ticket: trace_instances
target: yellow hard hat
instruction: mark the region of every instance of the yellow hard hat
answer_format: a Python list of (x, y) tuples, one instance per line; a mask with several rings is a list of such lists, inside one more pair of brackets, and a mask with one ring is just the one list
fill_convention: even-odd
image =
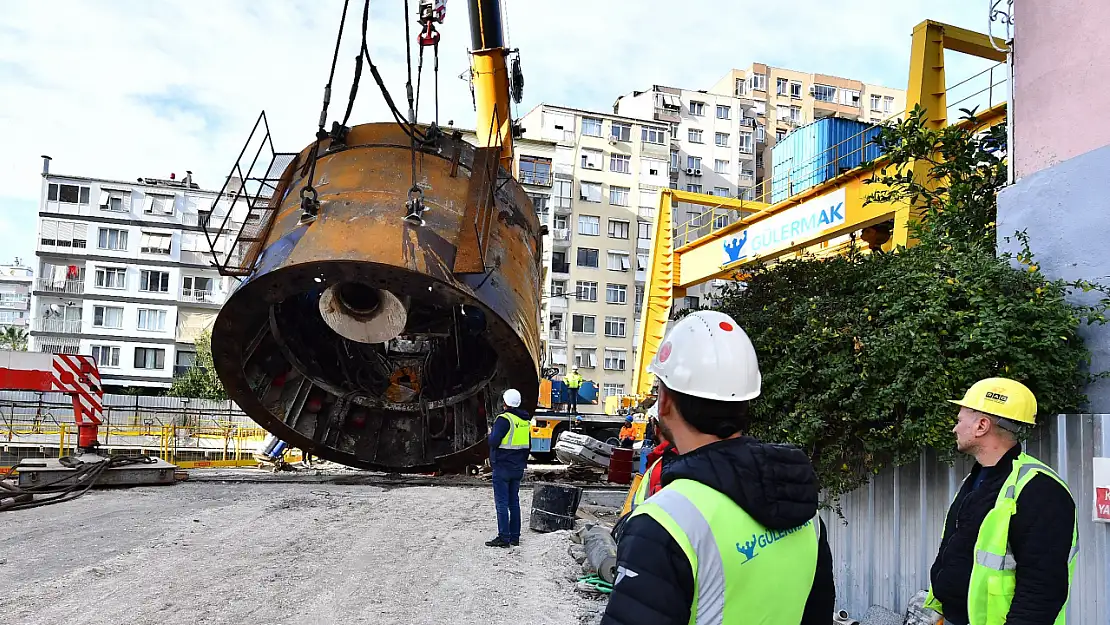
[(996, 377), (982, 380), (969, 387), (962, 400), (949, 400), (951, 403), (974, 410), (1020, 423), (1035, 424), (1035, 416), (1037, 412), (1037, 403), (1034, 394), (1024, 385), (1014, 380)]

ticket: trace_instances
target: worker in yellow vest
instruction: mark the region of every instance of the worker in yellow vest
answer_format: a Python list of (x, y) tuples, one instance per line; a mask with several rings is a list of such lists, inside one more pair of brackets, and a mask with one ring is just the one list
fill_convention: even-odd
[(519, 544), (521, 525), (520, 509), (518, 493), (530, 451), (530, 415), (520, 407), (522, 399), (520, 393), (514, 389), (508, 389), (503, 394), (504, 411), (494, 420), (488, 441), (498, 530), (498, 536), (487, 542), (485, 546), (505, 548)]
[(958, 450), (977, 460), (948, 511), (937, 557), (931, 569), (931, 587), (925, 606), (942, 613), (947, 625), (1064, 625), (1066, 606), (1078, 551), (1076, 506), (1067, 485), (1051, 468), (1023, 452), (1018, 441), (1022, 427), (1034, 425), (1037, 406), (1035, 395), (1023, 384), (1007, 378), (989, 378), (972, 385), (961, 400), (950, 400), (961, 407), (954, 430)]
[(658, 416), (663, 436), (674, 444), (680, 455), (661, 470), (663, 488), (636, 507), (624, 523), (619, 536), (617, 578), (602, 621), (603, 625), (641, 624), (666, 625), (757, 623), (764, 625), (828, 625), (835, 603), (831, 554), (818, 511), (818, 481), (810, 460), (800, 449), (786, 445), (766, 444), (744, 435), (749, 428), (749, 403), (761, 393), (761, 379), (755, 350), (747, 335), (730, 316), (714, 311), (699, 311), (682, 318), (669, 332), (647, 370), (659, 379)]
[(574, 366), (568, 375), (564, 376), (564, 382), (568, 390), (569, 399), (568, 400), (568, 414), (577, 414), (578, 392), (583, 382), (583, 378), (578, 371), (578, 367)]

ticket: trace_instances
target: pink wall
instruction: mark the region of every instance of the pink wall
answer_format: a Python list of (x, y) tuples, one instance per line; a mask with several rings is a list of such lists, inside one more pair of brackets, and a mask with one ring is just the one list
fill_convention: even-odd
[(1110, 34), (1110, 0), (1028, 0), (1015, 3), (1016, 40), (1015, 47), (1014, 164), (1016, 177), (1020, 178), (1110, 143), (1110, 48), (1106, 45)]

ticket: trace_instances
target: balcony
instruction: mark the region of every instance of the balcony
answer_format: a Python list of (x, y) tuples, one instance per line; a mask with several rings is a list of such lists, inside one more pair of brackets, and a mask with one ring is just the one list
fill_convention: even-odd
[(556, 342), (566, 342), (566, 335), (565, 331), (560, 328), (552, 328), (549, 332), (548, 337), (549, 341)]
[(754, 128), (756, 124), (754, 118), (741, 118), (739, 121), (739, 126), (749, 128)]
[(551, 172), (520, 171), (519, 183), (525, 184), (548, 187), (552, 186), (552, 182), (553, 178)]
[(641, 238), (637, 238), (637, 252), (650, 252), (652, 248), (652, 244), (651, 239)]
[(570, 197), (559, 197), (557, 196), (553, 198), (552, 206), (555, 214), (560, 215), (569, 215), (572, 211), (572, 202)]
[(40, 332), (71, 334), (77, 334), (81, 332), (82, 319), (65, 319), (49, 318), (36, 320), (34, 324), (34, 330)]
[(38, 285), (40, 291), (55, 293), (78, 294), (83, 294), (85, 289), (84, 279), (72, 279), (59, 281), (48, 278), (40, 278)]
[(652, 221), (655, 219), (656, 207), (645, 207), (643, 206), (638, 208), (638, 218), (645, 221)]
[(568, 298), (564, 293), (559, 295), (552, 295), (548, 301), (550, 311), (565, 311), (568, 307)]
[(755, 185), (755, 176), (754, 172), (745, 172), (747, 171), (739, 173), (739, 180), (740, 184), (745, 185)]
[(553, 262), (551, 270), (553, 274), (569, 274), (570, 270), (569, 271), (570, 266), (569, 262)]
[(570, 244), (570, 230), (566, 228), (556, 228), (551, 230), (554, 248), (568, 248)]
[(6, 308), (20, 310), (24, 310), (28, 308), (29, 300), (29, 296), (22, 294), (5, 293), (0, 295), (0, 308)]
[(209, 303), (217, 303), (212, 290), (208, 290), (189, 288), (183, 288), (181, 299), (188, 302)]
[(681, 107), (665, 106), (656, 106), (654, 110), (654, 118), (656, 121), (672, 123), (681, 123)]
[(35, 341), (36, 345), (35, 350), (40, 353), (67, 354), (78, 354), (80, 343), (78, 338), (50, 337), (38, 337)]

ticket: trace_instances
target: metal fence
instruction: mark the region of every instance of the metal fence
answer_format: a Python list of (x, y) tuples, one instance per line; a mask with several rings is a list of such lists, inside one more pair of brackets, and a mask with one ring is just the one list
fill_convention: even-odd
[[(842, 498), (842, 520), (834, 511), (824, 513), (835, 566), (838, 607), (860, 618), (872, 604), (902, 613), (914, 593), (927, 587), (929, 570), (937, 550), (946, 512), (971, 464), (965, 459), (952, 466), (938, 461), (934, 453), (924, 453), (918, 462), (879, 473), (868, 485)], [(1078, 509), (1080, 553), (1069, 602), (1068, 623), (1110, 623), (1110, 525), (1093, 522), (1093, 457), (1110, 456), (1110, 415), (1061, 415), (1025, 445), (1027, 452), (1055, 468), (1067, 482), (1075, 498)]]

